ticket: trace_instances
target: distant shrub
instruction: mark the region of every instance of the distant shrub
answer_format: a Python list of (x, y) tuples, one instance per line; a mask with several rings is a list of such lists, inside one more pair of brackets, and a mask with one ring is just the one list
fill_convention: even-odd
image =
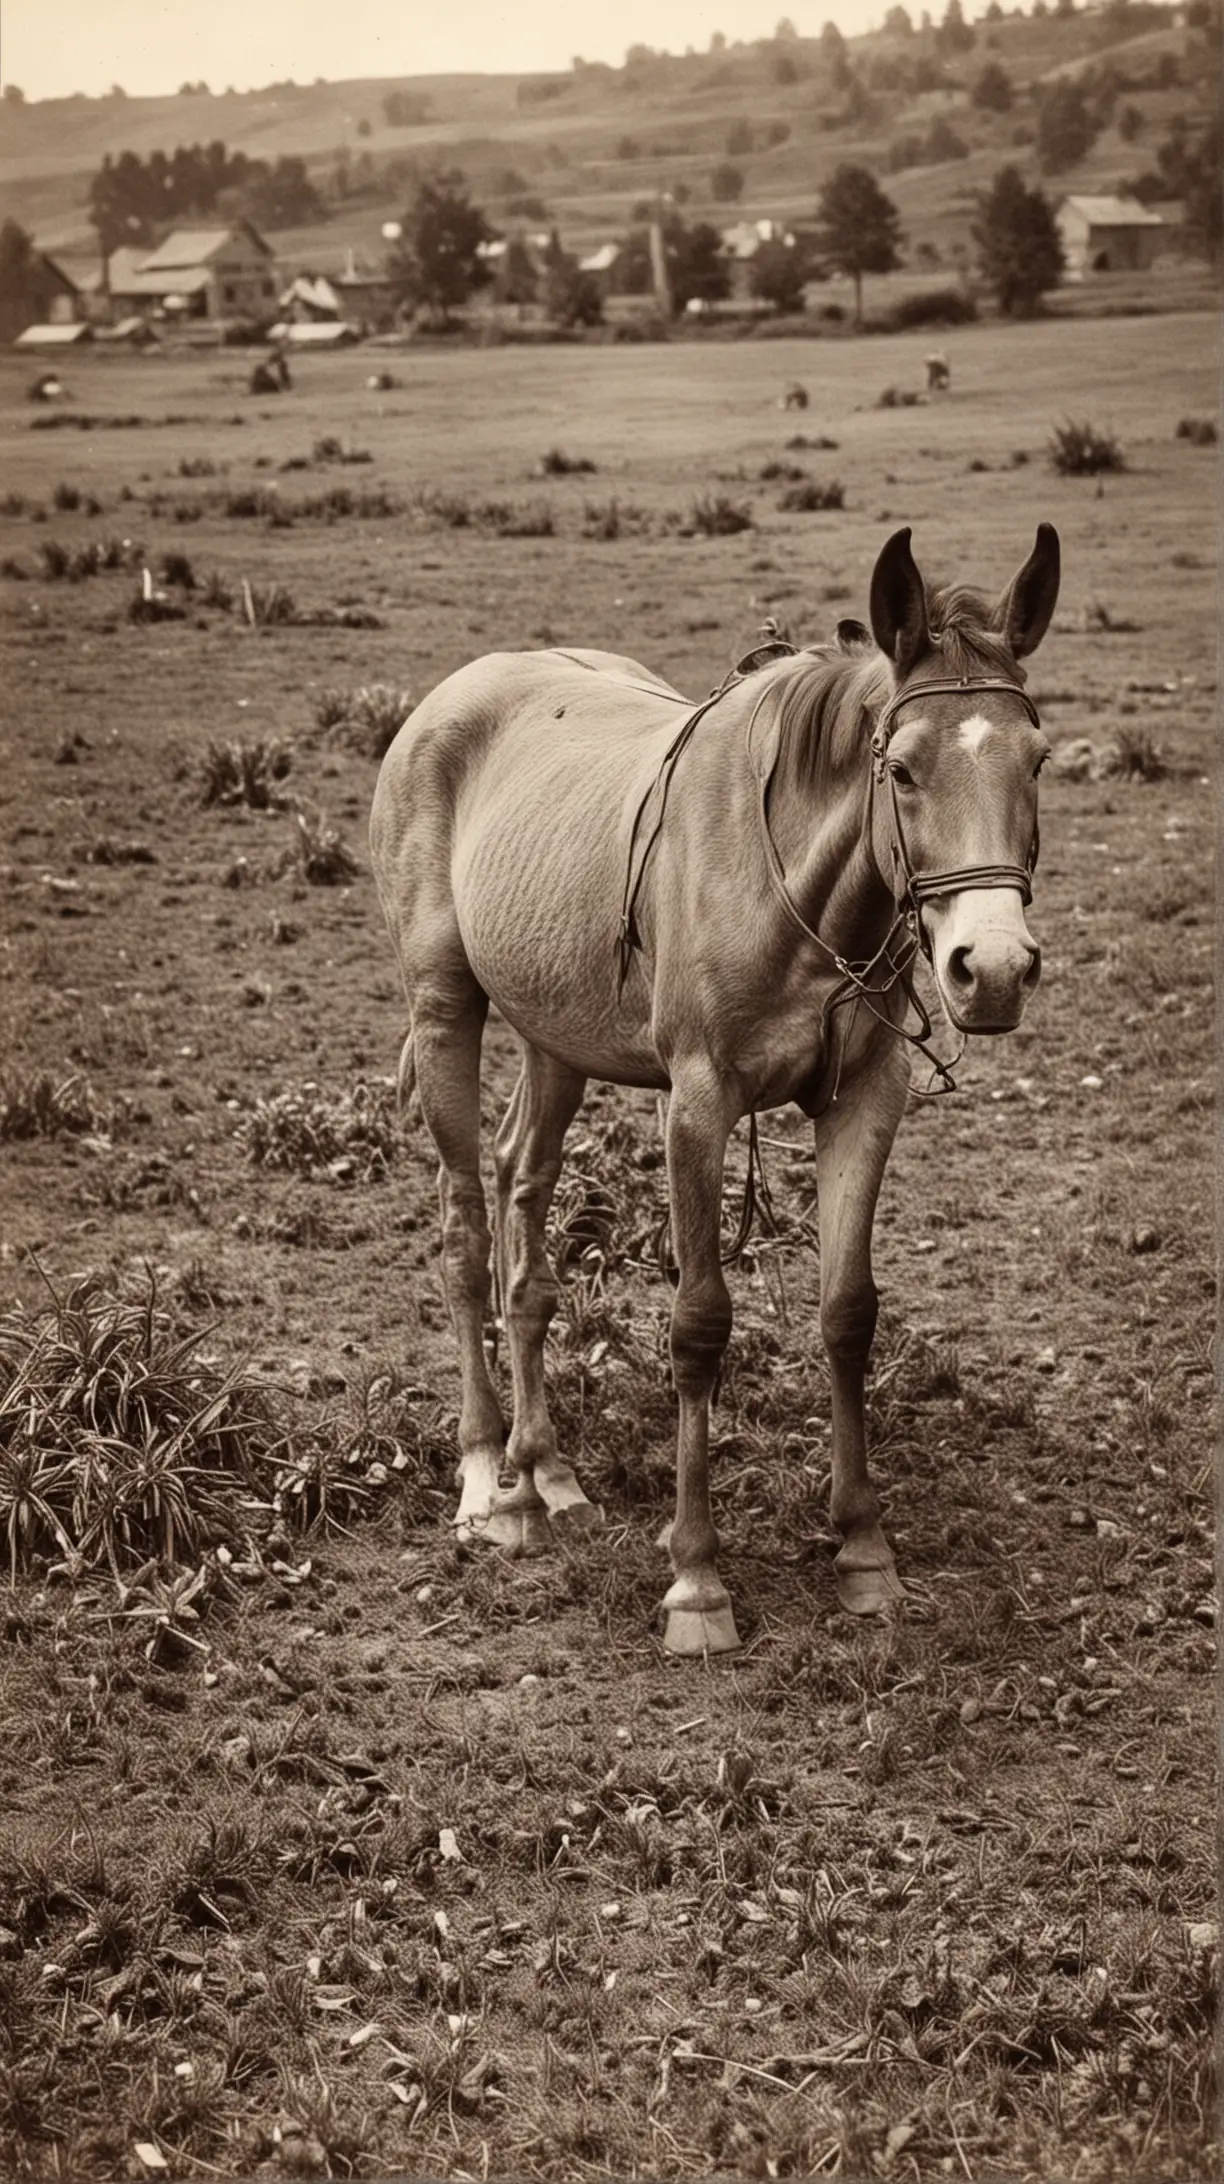
[(784, 512), (812, 512), (824, 510), (839, 510), (844, 508), (844, 488), (840, 482), (833, 481), (823, 484), (811, 478), (791, 486), (780, 496), (777, 506)]
[(1099, 771), (1102, 776), (1148, 783), (1167, 778), (1172, 771), (1149, 728), (1120, 724), (1100, 760)]
[(898, 388), (891, 385), (883, 389), (877, 400), (875, 407), (882, 409), (909, 408), (921, 405), (925, 398), (920, 392)]
[(522, 503), (494, 500), (489, 500), (477, 505), (473, 516), (478, 525), (500, 537), (552, 537), (555, 531), (554, 516), (547, 503), (538, 501)]
[(81, 506), (82, 495), (79, 488), (74, 485), (61, 481), (53, 488), (52, 503), (57, 512), (76, 512)]
[(376, 682), (346, 692), (328, 688), (320, 693), (315, 705), (316, 723), (334, 740), (340, 741), (371, 758), (382, 759), (413, 707), (413, 699), (409, 690), (395, 684)]
[(585, 457), (570, 458), (560, 447), (553, 447), (540, 460), (540, 474), (546, 476), (559, 476), (585, 474), (595, 474), (597, 467), (595, 462)]
[(294, 623), (298, 618), (296, 604), (292, 594), (283, 585), (258, 586), (243, 577), (241, 587), (241, 594), (244, 617), (250, 627), (282, 626)]
[[(762, 482), (803, 481), (807, 475), (802, 466), (777, 459), (772, 459), (760, 467), (758, 477)], [(803, 445), (809, 444), (804, 440)]]
[(30, 576), (30, 572), (21, 560), (12, 556), (5, 556), (0, 562), (0, 577), (13, 581), (27, 581)]
[(958, 288), (950, 286), (912, 294), (899, 299), (884, 315), (883, 323), (891, 330), (899, 331), (926, 326), (941, 326), (971, 323), (979, 317), (975, 298)]
[(263, 738), (250, 743), (234, 740), (209, 742), (202, 761), (201, 801), (205, 804), (240, 805), (263, 810), (283, 808), (286, 800), (276, 785), (288, 775), (292, 764), (292, 751), (276, 738)]
[(197, 587), (194, 569), (188, 557), (180, 552), (168, 552), (163, 556), (161, 572), (163, 582), (182, 589), (194, 591)]
[(200, 589), (200, 600), (202, 605), (224, 612), (230, 611), (234, 603), (234, 594), (231, 586), (219, 571), (212, 571), (205, 578)]
[(1125, 458), (1117, 436), (1087, 421), (1077, 422), (1068, 420), (1064, 425), (1055, 427), (1047, 448), (1053, 468), (1061, 475), (1093, 475), (1104, 472), (1120, 472), (1126, 468)]
[(1217, 422), (1209, 418), (1191, 417), (1182, 417), (1176, 428), (1175, 437), (1199, 446), (1216, 445), (1218, 438)]
[(689, 511), (688, 524), (693, 531), (705, 536), (733, 535), (754, 527), (754, 518), (750, 506), (721, 495), (703, 495), (692, 503)]
[(605, 502), (586, 501), (584, 505), (582, 525), (582, 535), (586, 538), (604, 541), (611, 541), (623, 536), (639, 536), (648, 531), (650, 524), (649, 514), (634, 503), (621, 502), (614, 496)]
[(178, 465), (178, 476), (188, 479), (214, 476), (217, 472), (218, 466), (212, 459), (206, 456), (181, 458)]
[(836, 451), (840, 445), (837, 441), (824, 434), (812, 436), (800, 432), (788, 437), (784, 444), (788, 451), (808, 450), (829, 451)]

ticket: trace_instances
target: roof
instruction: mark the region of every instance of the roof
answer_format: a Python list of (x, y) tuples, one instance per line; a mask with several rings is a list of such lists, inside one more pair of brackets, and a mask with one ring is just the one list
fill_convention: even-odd
[(229, 243), (238, 232), (254, 242), (264, 255), (271, 256), (270, 248), (247, 222), (222, 228), (199, 230), (176, 230), (155, 250), (142, 257), (141, 271), (159, 273), (184, 267), (194, 267), (205, 264)]
[(73, 294), (81, 293), (77, 280), (57, 259), (45, 252), (39, 252), (38, 255), (46, 269), (53, 275)]
[(212, 276), (207, 266), (201, 265), (150, 271), (146, 265), (141, 265), (121, 278), (112, 270), (110, 278), (110, 291), (113, 296), (123, 297), (142, 296), (157, 300), (172, 294), (186, 296), (206, 290)]
[(326, 277), (303, 274), (294, 279), (278, 298), (281, 307), (286, 308), (296, 301), (330, 318), (338, 317), (340, 313), (340, 300), (333, 285)]
[(1109, 195), (1096, 196), (1074, 195), (1063, 199), (1060, 211), (1074, 210), (1092, 227), (1154, 227), (1166, 224), (1160, 214), (1151, 211), (1136, 199)]
[(745, 219), (722, 232), (722, 245), (727, 254), (738, 260), (746, 260), (755, 256), (763, 244), (773, 241), (785, 241), (788, 233), (779, 223), (768, 218), (764, 218), (754, 221)]
[(92, 329), (84, 322), (37, 324), (27, 327), (17, 338), (15, 346), (24, 347), (56, 347), (72, 345), (92, 338)]

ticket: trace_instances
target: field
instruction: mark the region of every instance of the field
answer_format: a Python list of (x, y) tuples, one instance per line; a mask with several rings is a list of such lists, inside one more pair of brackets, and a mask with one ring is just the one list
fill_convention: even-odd
[[(1206, 314), (958, 332), (945, 401), (878, 406), (923, 384), (924, 338), (400, 352), (374, 390), (369, 354), (297, 360), (291, 393), (252, 400), (238, 360), (69, 358), (59, 405), (26, 401), (30, 365), (0, 359), (3, 986), (0, 990), (0, 1532), (7, 1588), (0, 1663), (0, 2171), (15, 2179), (246, 2175), (1181, 2180), (1216, 2174), (1211, 1372), (1212, 728), (1216, 689), (1216, 454), (1176, 431), (1216, 407), (1212, 319)], [(870, 1391), (875, 1467), (908, 1600), (886, 1623), (858, 1624), (835, 1607), (811, 1153), (796, 1112), (761, 1122), (776, 1219), (733, 1280), (737, 1324), (716, 1418), (716, 1511), (744, 1652), (702, 1667), (665, 1657), (656, 1634), (672, 1476), (658, 1122), (653, 1097), (594, 1087), (574, 1127), (552, 1227), (565, 1284), (549, 1357), (564, 1445), (608, 1521), (579, 1545), (529, 1562), (460, 1553), (448, 1533), (457, 1380), (439, 1277), (433, 1163), (420, 1129), (391, 1106), (404, 1015), (363, 838), (386, 723), (461, 662), (490, 649), (584, 642), (630, 653), (702, 697), (775, 615), (802, 642), (857, 614), (883, 537), (908, 522), (923, 571), (1002, 588), (1045, 518), (1063, 535), (1064, 596), (1029, 682), (1052, 740), (1033, 919), (1046, 974), (1020, 1032), (970, 1046), (952, 1099), (912, 1104), (884, 1186), (875, 1253), (884, 1309)], [(1046, 450), (1068, 418), (1114, 433), (1126, 467), (1061, 477)], [(490, 1124), (512, 1081), (513, 1039), (495, 1023), (486, 1043)], [(838, 507), (780, 508), (806, 476)], [(729, 1222), (746, 1153), (732, 1144)]]

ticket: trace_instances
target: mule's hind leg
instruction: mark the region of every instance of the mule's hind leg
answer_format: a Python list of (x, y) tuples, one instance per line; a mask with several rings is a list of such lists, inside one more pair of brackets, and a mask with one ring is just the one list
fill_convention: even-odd
[(480, 1051), (488, 1001), (464, 964), (450, 968), (445, 979), (412, 985), (413, 1058), (422, 1114), (438, 1152), (445, 1289), (460, 1356), (462, 1394), (459, 1428), (461, 1497), (456, 1522), (460, 1539), (486, 1535), (496, 1498), (503, 1455), (504, 1423), (484, 1352), (483, 1332), (490, 1291), (490, 1231), (480, 1173)]
[(586, 1497), (570, 1465), (561, 1457), (547, 1406), (544, 1370), (544, 1342), (556, 1305), (559, 1290), (543, 1244), (547, 1212), (560, 1173), (564, 1135), (582, 1099), (586, 1078), (538, 1050), (526, 1045), (522, 1069), (496, 1139), (499, 1266), (513, 1380), (514, 1419), (507, 1454), (520, 1479), (502, 1505), (546, 1510), (549, 1518), (587, 1524), (599, 1515)]
[(872, 1079), (858, 1085), (842, 1104), (828, 1108), (815, 1123), (821, 1266), (821, 1324), (830, 1366), (832, 1413), (832, 1520), (845, 1541), (835, 1560), (840, 1605), (853, 1613), (875, 1614), (903, 1596), (892, 1553), (880, 1524), (880, 1506), (868, 1472), (864, 1394), (866, 1366), (875, 1329), (878, 1299), (871, 1268), (871, 1238), (878, 1191), (907, 1095), (908, 1066), (904, 1051), (893, 1045)]

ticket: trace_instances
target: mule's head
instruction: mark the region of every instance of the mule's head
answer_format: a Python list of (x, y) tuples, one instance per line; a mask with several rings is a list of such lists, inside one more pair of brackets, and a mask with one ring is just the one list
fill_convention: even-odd
[(994, 606), (961, 589), (928, 593), (911, 555), (909, 529), (896, 533), (883, 548), (873, 574), (870, 605), (873, 635), (895, 669), (895, 690), (883, 709), (876, 741), (875, 852), (882, 873), (900, 901), (910, 891), (946, 1011), (961, 1032), (996, 1033), (1014, 1029), (1040, 976), (1041, 956), (1026, 924), (1027, 875), (1036, 853), (1037, 777), (1049, 747), (1022, 689), (1021, 659), (1036, 648), (1051, 619), (1059, 588), (1059, 541), (1053, 526), (1041, 524), (1032, 554)]

